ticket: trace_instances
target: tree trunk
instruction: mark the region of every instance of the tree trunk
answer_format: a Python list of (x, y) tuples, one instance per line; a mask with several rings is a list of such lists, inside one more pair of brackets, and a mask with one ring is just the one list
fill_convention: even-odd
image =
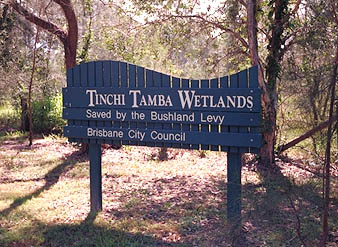
[(29, 131), (29, 122), (28, 109), (28, 105), (27, 100), (25, 96), (21, 96), (20, 98), (21, 110), (21, 130), (24, 131)]
[(275, 104), (272, 96), (277, 93), (275, 87), (267, 87), (266, 82), (265, 84), (263, 69), (260, 63), (259, 58), (258, 52), (257, 31), (257, 20), (256, 16), (257, 10), (257, 0), (247, 0), (247, 12), (248, 20), (247, 24), (248, 32), (248, 37), (250, 53), (251, 65), (258, 65), (259, 67), (258, 79), (260, 87), (262, 90), (262, 97), (261, 101), (263, 109), (263, 123), (264, 127), (263, 132), (263, 145), (260, 151), (261, 163), (264, 166), (271, 166), (274, 162), (274, 147), (276, 139), (275, 135), (276, 125), (276, 113)]
[(58, 37), (61, 42), (63, 43), (65, 55), (65, 61), (66, 69), (70, 69), (76, 65), (76, 55), (78, 36), (78, 29), (77, 20), (73, 6), (71, 0), (53, 0), (53, 2), (57, 3), (62, 9), (66, 18), (68, 27), (67, 32), (62, 29), (49, 21), (44, 20), (25, 9), (22, 5), (15, 0), (10, 0), (10, 6), (26, 19), (31, 22), (40, 27), (44, 30), (49, 32)]
[(29, 84), (28, 97), (28, 104), (29, 122), (29, 146), (32, 146), (33, 138), (33, 128), (32, 109), (32, 89), (34, 78), (35, 71), (36, 65), (36, 55), (37, 45), (39, 38), (39, 34), (40, 30), (39, 26), (37, 29), (34, 43), (33, 54), (32, 69), (31, 76)]
[[(332, 131), (332, 123), (334, 116), (333, 117), (334, 111), (334, 106), (336, 98), (335, 92), (336, 92), (337, 77), (338, 71), (338, 38), (335, 43), (336, 43), (336, 51), (334, 64), (332, 74), (330, 86), (331, 91), (329, 115), (329, 124), (327, 134), (327, 139), (325, 157), (323, 182), (324, 188), (323, 187), (324, 195), (323, 209), (322, 220), (322, 227), (323, 231), (321, 240), (319, 244), (320, 247), (326, 246), (329, 231), (328, 220), (330, 205), (330, 178), (331, 156), (331, 141), (334, 131)], [(335, 7), (335, 3), (331, 0), (330, 1), (335, 21), (336, 27), (338, 27), (338, 14)]]

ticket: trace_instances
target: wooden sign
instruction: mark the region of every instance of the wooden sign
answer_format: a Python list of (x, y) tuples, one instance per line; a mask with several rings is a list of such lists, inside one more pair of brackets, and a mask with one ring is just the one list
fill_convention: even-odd
[(228, 218), (238, 217), (241, 208), (240, 204), (241, 184), (240, 180), (241, 166), (241, 153), (258, 153), (262, 140), (262, 136), (260, 132), (261, 116), (261, 92), (258, 86), (258, 70), (257, 66), (242, 71), (233, 75), (210, 79), (194, 79), (178, 78), (134, 65), (116, 61), (95, 61), (81, 64), (67, 71), (67, 87), (63, 89), (63, 117), (68, 120), (68, 124), (64, 129), (64, 134), (71, 142), (90, 143), (91, 195), (91, 208), (96, 211), (102, 209), (101, 166), (101, 153), (100, 144), (131, 145), (222, 151), (228, 152)]
[(225, 151), (244, 152), (257, 152), (261, 142), (261, 135), (258, 130), (261, 118), (260, 93), (257, 82), (257, 67), (242, 71), (234, 75), (206, 80), (194, 80), (174, 77), (127, 63), (114, 61), (97, 61), (79, 65), (67, 72), (67, 87), (63, 89), (64, 110), (63, 117), (68, 120), (68, 124), (63, 133), (72, 141), (92, 143), (99, 143), (137, 145)]

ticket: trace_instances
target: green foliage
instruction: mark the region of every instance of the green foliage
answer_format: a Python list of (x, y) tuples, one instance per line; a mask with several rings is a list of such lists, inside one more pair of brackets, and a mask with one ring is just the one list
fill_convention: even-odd
[(5, 127), (10, 127), (8, 126), (14, 127), (14, 128), (19, 126), (20, 120), (20, 116), (19, 111), (12, 106), (9, 102), (4, 102), (4, 103), (0, 105), (0, 128)]
[(33, 101), (32, 107), (33, 121), (33, 131), (36, 133), (58, 133), (56, 134), (62, 133), (63, 126), (65, 125), (65, 121), (62, 117), (62, 97), (61, 93), (54, 94), (56, 95), (47, 96), (41, 100), (37, 100)]

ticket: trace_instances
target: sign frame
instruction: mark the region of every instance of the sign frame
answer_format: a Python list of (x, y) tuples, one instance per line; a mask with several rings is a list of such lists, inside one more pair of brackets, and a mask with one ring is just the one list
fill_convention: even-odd
[(108, 61), (93, 61), (78, 65), (71, 69), (67, 70), (67, 87), (63, 89), (63, 118), (67, 119), (68, 124), (64, 129), (64, 135), (72, 142), (89, 143), (91, 211), (102, 211), (101, 144), (149, 146), (218, 151), (228, 152), (227, 215), (229, 221), (240, 217), (241, 207), (241, 153), (258, 153), (262, 142), (261, 125), (261, 91), (258, 85), (258, 65), (231, 75), (217, 78), (200, 80), (179, 78), (123, 62), (106, 60)]

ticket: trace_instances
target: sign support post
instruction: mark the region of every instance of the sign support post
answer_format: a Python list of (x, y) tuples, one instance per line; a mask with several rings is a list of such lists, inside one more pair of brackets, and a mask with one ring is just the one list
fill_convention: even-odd
[(236, 153), (228, 152), (227, 155), (227, 218), (228, 222), (234, 221), (240, 221), (241, 215), (241, 153)]
[(228, 174), (227, 187), (227, 219), (229, 223), (240, 225), (241, 217), (241, 154), (246, 153), (258, 153), (262, 143), (261, 122), (261, 91), (258, 84), (258, 65), (232, 75), (200, 80), (180, 78), (164, 74), (138, 66), (118, 61), (93, 61), (78, 65), (71, 69), (67, 70), (67, 87), (63, 89), (63, 118), (68, 119), (68, 124), (64, 129), (64, 136), (69, 138), (70, 142), (89, 143), (90, 177), (90, 200), (92, 212), (102, 211), (102, 189), (101, 144), (118, 145), (128, 145), (206, 150), (227, 152), (228, 162), (227, 170)]
[(91, 212), (98, 212), (102, 210), (102, 179), (101, 158), (101, 144), (89, 144), (89, 149), (90, 171), (90, 200)]

